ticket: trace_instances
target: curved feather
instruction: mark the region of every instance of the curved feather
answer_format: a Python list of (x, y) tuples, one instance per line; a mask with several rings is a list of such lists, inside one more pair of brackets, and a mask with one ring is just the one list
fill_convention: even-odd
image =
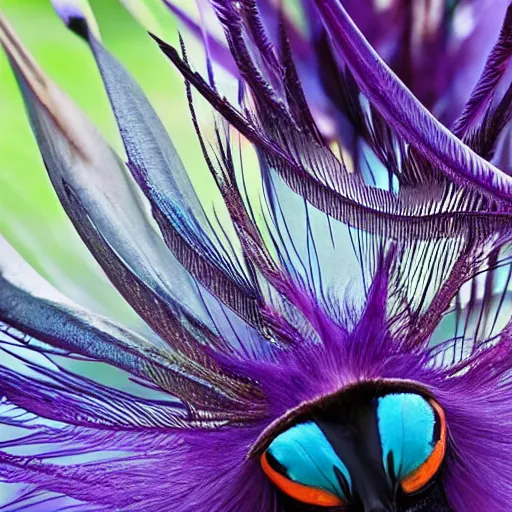
[(360, 32), (350, 19), (341, 4), (337, 1), (316, 0), (318, 8), (337, 47), (344, 57), (365, 94), (392, 127), (412, 146), (427, 159), (435, 164), (455, 182), (477, 187), (504, 206), (511, 206), (512, 179), (494, 166), (477, 155), (463, 144), (431, 115), (410, 93), (363, 38)]
[[(219, 301), (198, 284), (169, 251), (149, 222), (135, 185), (117, 156), (85, 117), (59, 89), (45, 77), (22, 47), (6, 24), (2, 22), (4, 42), (17, 75), (48, 172), (60, 200), (81, 236), (108, 275), (135, 310), (164, 338), (168, 338), (174, 348), (192, 354), (194, 343), (179, 336), (185, 323), (205, 326), (211, 333), (210, 340), (219, 339), (218, 346), (222, 343), (222, 336), (236, 340), (237, 334), (233, 332), (235, 321), (223, 320), (227, 313), (218, 314)], [(234, 293), (224, 292), (225, 299), (231, 299), (233, 307), (257, 323), (254, 300), (250, 293), (246, 295), (233, 285)], [(213, 262), (196, 257), (191, 262), (178, 250), (183, 260), (199, 273), (205, 267), (211, 270)], [(218, 283), (209, 276), (209, 284), (214, 283), (220, 291), (226, 284), (226, 279)], [(144, 302), (158, 305), (154, 310), (149, 310)], [(171, 144), (167, 159), (175, 154)], [(163, 173), (163, 169), (158, 167), (152, 171)], [(182, 301), (181, 295), (187, 290)]]
[(512, 6), (509, 6), (507, 10), (501, 31), (498, 39), (487, 59), (484, 69), (467, 102), (462, 113), (456, 121), (452, 129), (453, 133), (460, 138), (467, 134), (478, 118), (484, 114), (486, 107), (494, 95), (498, 84), (503, 77), (508, 67), (509, 62), (512, 57)]
[[(78, 354), (111, 364), (155, 384), (162, 389), (185, 400), (200, 410), (222, 411), (229, 415), (239, 407), (245, 407), (254, 401), (249, 387), (241, 381), (232, 380), (233, 388), (228, 392), (230, 377), (218, 370), (208, 369), (177, 353), (157, 348), (139, 336), (107, 320), (92, 314), (67, 302), (22, 261), (12, 248), (2, 241), (2, 258), (0, 262), (0, 321), (22, 333), (65, 351)], [(246, 392), (250, 392), (246, 399), (242, 398)]]
[[(436, 187), (428, 184), (417, 190), (405, 186), (396, 194), (367, 186), (345, 172), (340, 162), (334, 169), (340, 180), (336, 183), (323, 175), (311, 176), (310, 172), (318, 172), (313, 159), (305, 165), (304, 161), (297, 161), (296, 154), (312, 156), (318, 148), (312, 139), (294, 133), (295, 127), (288, 122), (288, 114), (274, 111), (273, 117), (263, 115), (262, 129), (219, 96), (167, 45), (158, 39), (161, 47), (184, 75), (226, 119), (251, 140), (261, 152), (261, 169), (268, 196), (275, 199), (269, 203), (274, 231), (274, 244), (292, 278), (302, 275), (299, 285), (307, 283), (325, 305), (327, 290), (335, 295), (337, 273), (319, 265), (319, 257), (324, 264), (336, 245), (314, 242), (324, 237), (319, 229), (312, 233), (312, 211), (308, 215), (307, 202), (333, 218), (319, 225), (331, 232), (345, 230), (344, 243), (348, 244), (347, 226), (371, 233), (374, 237), (354, 232), (356, 257), (367, 270), (362, 280), (369, 282), (382, 244), (380, 237), (389, 237), (400, 240), (400, 252), (405, 262), (396, 278), (396, 317), (403, 319), (403, 307), (409, 308), (409, 317), (422, 314), (458, 260), (472, 254), (469, 244), (473, 244), (471, 233), (479, 232), (484, 239), (500, 232), (506, 233), (510, 224), (509, 214), (504, 212), (499, 226), (492, 218), (497, 213), (473, 207), (479, 203), (479, 193), (449, 184)], [(234, 48), (240, 38), (230, 39), (229, 30), (236, 24), (236, 35), (241, 31), (240, 17), (236, 19), (228, 4), (222, 6), (221, 10), (228, 36)], [(276, 170), (287, 186), (279, 187), (279, 198), (275, 198), (277, 188), (270, 173)], [(289, 211), (284, 225), (281, 208), (288, 204), (296, 204), (292, 216)], [(262, 104), (255, 113), (268, 112), (274, 99), (267, 105)], [(332, 174), (334, 158), (331, 154), (326, 165)], [(297, 201), (303, 201), (306, 206), (297, 209)], [(471, 272), (469, 264), (465, 279), (469, 279)], [(254, 93), (256, 102), (260, 101), (258, 94), (259, 88)], [(346, 225), (335, 229), (338, 220)], [(251, 74), (245, 74), (246, 80), (251, 83)], [(242, 50), (246, 59), (249, 52)], [(319, 268), (325, 269), (320, 277)], [(412, 156), (408, 163), (412, 165)]]

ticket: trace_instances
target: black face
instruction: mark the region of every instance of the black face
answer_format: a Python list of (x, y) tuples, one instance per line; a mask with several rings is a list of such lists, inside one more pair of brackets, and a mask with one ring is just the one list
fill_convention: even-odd
[(284, 422), (271, 433), (265, 443), (261, 459), (263, 470), (276, 487), (284, 511), (313, 512), (446, 512), (451, 511), (442, 486), (442, 466), (446, 445), (446, 426), (443, 412), (433, 399), (419, 389), (392, 383), (367, 383), (327, 398), (306, 408)]

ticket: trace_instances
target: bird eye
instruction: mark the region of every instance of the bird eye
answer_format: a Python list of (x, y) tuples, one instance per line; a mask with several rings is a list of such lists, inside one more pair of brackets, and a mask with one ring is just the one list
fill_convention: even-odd
[(381, 440), (384, 466), (388, 474), (398, 480), (404, 493), (411, 494), (420, 490), (428, 484), (437, 473), (443, 461), (446, 450), (446, 422), (443, 410), (435, 401), (426, 399), (419, 395), (411, 393), (385, 395), (379, 399), (378, 408), (378, 421)]
[(261, 458), (261, 465), (264, 472), (271, 482), (281, 491), (288, 496), (303, 503), (317, 506), (326, 507), (340, 506), (344, 503), (340, 498), (324, 490), (308, 486), (295, 482), (274, 469), (269, 462), (266, 451)]
[(343, 505), (346, 499), (346, 492), (350, 492), (351, 481), (348, 471), (318, 426), (312, 422), (297, 425), (277, 436), (267, 449), (262, 455), (260, 461), (264, 473), (275, 486), (286, 495), (302, 503), (322, 507), (335, 507)]
[(444, 412), (440, 406), (435, 401), (429, 401), (436, 414), (439, 427), (439, 437), (435, 443), (432, 452), (426, 461), (401, 481), (401, 487), (406, 494), (411, 494), (420, 490), (429, 483), (438, 471), (443, 461), (446, 450), (446, 422)]

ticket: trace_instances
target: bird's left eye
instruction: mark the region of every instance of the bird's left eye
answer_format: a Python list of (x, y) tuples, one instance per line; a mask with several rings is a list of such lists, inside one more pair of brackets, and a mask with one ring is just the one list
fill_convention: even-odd
[(412, 494), (421, 490), (433, 479), (438, 472), (445, 457), (447, 432), (445, 416), (443, 410), (435, 401), (426, 399), (416, 394), (407, 393), (403, 394), (391, 394), (380, 398), (377, 410), (378, 414), (379, 431), (382, 445), (383, 461), (387, 473), (398, 480), (404, 493)]
[(271, 482), (282, 492), (288, 496), (302, 503), (319, 506), (328, 507), (341, 506), (344, 502), (338, 497), (325, 490), (301, 484), (292, 480), (287, 476), (276, 470), (269, 462), (269, 457), (266, 451), (261, 458), (261, 465), (264, 472)]
[(339, 458), (318, 426), (313, 422), (307, 422), (293, 427), (276, 437), (261, 457), (260, 461), (263, 471), (272, 483), (282, 492), (293, 499), (306, 504), (322, 507), (338, 507), (346, 503), (346, 493), (350, 492), (351, 480), (347, 469)]

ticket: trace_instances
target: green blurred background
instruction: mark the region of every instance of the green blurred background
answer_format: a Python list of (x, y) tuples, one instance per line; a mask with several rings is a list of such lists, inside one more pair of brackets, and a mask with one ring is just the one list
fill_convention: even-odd
[[(97, 265), (88, 254), (62, 210), (49, 182), (27, 120), (20, 94), (4, 53), (0, 51), (0, 233), (46, 278), (74, 300), (100, 313), (115, 317), (133, 326), (138, 322), (130, 309), (106, 281)], [(129, 69), (141, 85), (164, 122), (188, 169), (201, 198), (208, 207), (212, 202), (212, 182), (206, 170), (190, 120), (183, 82), (146, 32), (122, 6), (118, 0), (90, 0), (90, 4), (101, 30), (103, 42)], [(9, 20), (29, 50), (44, 69), (78, 104), (90, 117), (114, 148), (123, 156), (122, 145), (94, 62), (85, 44), (65, 27), (53, 10), (50, 0), (0, 0), (0, 9)], [(149, 27), (173, 43), (177, 42), (177, 27), (172, 15), (159, 1), (145, 2), (158, 25)], [(189, 37), (192, 55), (202, 61), (198, 45)], [(194, 9), (194, 0), (183, 0), (181, 6)]]

